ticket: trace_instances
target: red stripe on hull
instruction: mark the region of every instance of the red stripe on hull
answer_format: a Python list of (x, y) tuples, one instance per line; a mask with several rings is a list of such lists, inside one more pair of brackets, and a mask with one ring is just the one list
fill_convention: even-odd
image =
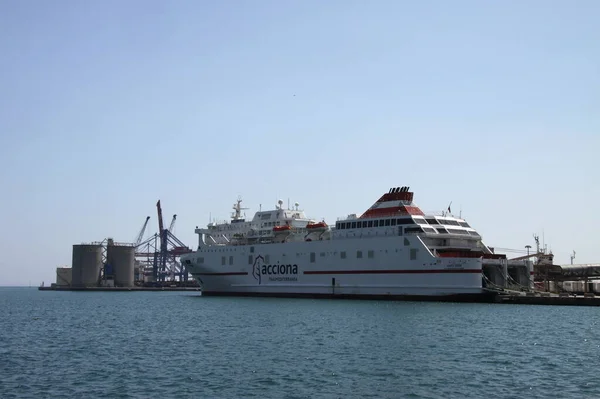
[(307, 275), (314, 274), (381, 274), (427, 274), (470, 273), (480, 273), (483, 271), (480, 269), (442, 269), (422, 270), (408, 269), (406, 270), (337, 270), (309, 271), (305, 271), (302, 273)]
[(248, 272), (219, 272), (215, 273), (196, 273), (197, 275), (204, 276), (227, 276), (244, 275), (248, 275)]

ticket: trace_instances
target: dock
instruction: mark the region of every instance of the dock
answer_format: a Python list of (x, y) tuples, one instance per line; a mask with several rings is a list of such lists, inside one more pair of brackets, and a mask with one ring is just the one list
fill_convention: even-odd
[(523, 294), (502, 293), (497, 296), (496, 303), (509, 304), (536, 305), (548, 305), (571, 306), (600, 306), (600, 297), (593, 294), (575, 295), (563, 293), (561, 294), (556, 294), (545, 292), (530, 292)]
[(127, 291), (186, 291), (190, 292), (195, 291), (199, 292), (202, 290), (198, 287), (174, 286), (175, 287), (167, 286), (147, 287), (143, 286), (125, 287), (79, 287), (57, 286), (42, 286), (37, 289), (43, 291), (85, 291), (89, 292), (91, 291), (95, 292), (106, 291), (110, 292)]

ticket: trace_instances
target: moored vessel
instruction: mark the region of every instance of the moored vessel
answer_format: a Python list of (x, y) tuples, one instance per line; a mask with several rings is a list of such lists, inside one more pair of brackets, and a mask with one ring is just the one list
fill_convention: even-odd
[(202, 295), (230, 295), (296, 297), (321, 297), (454, 300), (488, 300), (494, 287), (510, 278), (524, 285), (530, 285), (531, 261), (509, 261), (505, 255), (496, 253), (484, 243), (480, 234), (462, 218), (453, 216), (450, 212), (426, 215), (413, 201), (414, 194), (406, 187), (394, 187), (380, 197), (369, 209), (359, 216), (352, 214), (338, 220), (332, 225), (308, 218), (297, 202), (292, 208), (284, 208), (281, 199), (274, 209), (256, 212), (251, 221), (242, 216), (241, 198), (235, 203), (230, 222), (210, 223), (204, 228), (196, 228), (200, 243), (196, 251), (181, 258), (202, 289)]

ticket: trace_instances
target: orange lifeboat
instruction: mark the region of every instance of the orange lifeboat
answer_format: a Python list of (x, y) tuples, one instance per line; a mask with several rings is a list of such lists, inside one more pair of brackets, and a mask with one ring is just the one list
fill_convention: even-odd
[(322, 229), (327, 227), (327, 225), (324, 221), (322, 222), (312, 223), (308, 223), (306, 226), (307, 229)]
[(276, 232), (287, 231), (291, 230), (291, 226), (287, 225), (282, 225), (284, 226), (277, 226), (273, 227), (273, 231)]

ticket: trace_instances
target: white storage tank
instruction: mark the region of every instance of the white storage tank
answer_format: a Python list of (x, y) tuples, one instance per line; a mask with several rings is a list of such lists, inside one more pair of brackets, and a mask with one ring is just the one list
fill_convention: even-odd
[(70, 286), (72, 283), (72, 270), (71, 268), (63, 267), (57, 267), (56, 270), (56, 285), (62, 287)]
[(107, 247), (107, 268), (110, 264), (114, 277), (114, 285), (117, 287), (134, 287), (135, 246), (128, 244), (117, 244), (109, 240)]
[(72, 274), (71, 281), (73, 287), (95, 287), (99, 285), (100, 273), (102, 266), (102, 246), (99, 244), (78, 244), (73, 245), (72, 262)]

